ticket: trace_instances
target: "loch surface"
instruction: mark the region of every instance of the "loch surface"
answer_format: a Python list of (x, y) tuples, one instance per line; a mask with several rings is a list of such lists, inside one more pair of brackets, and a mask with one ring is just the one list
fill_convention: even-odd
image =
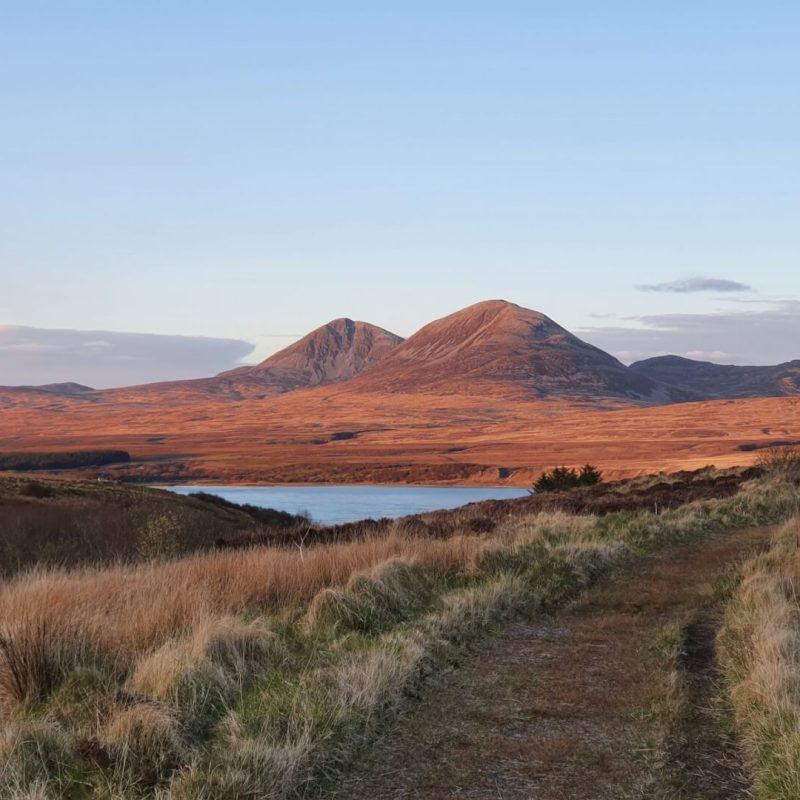
[(163, 487), (183, 495), (201, 491), (214, 494), (233, 502), (277, 509), (293, 513), (307, 512), (316, 523), (335, 524), (368, 518), (395, 517), (443, 509), (451, 509), (473, 502), (490, 499), (507, 499), (525, 496), (527, 492), (523, 489), (490, 487), (336, 486), (289, 487), (277, 486), (268, 487), (183, 485)]

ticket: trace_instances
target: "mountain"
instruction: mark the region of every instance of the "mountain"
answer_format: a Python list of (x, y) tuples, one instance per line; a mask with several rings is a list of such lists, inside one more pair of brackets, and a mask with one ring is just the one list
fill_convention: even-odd
[(747, 366), (723, 365), (670, 355), (642, 360), (631, 365), (630, 369), (653, 380), (670, 384), (700, 400), (709, 399), (721, 399), (790, 396), (800, 395), (800, 359), (773, 366)]
[(239, 368), (222, 373), (208, 382), (219, 387), (237, 387), (240, 391), (255, 390), (267, 390), (278, 393), (348, 380), (380, 361), (403, 341), (402, 337), (371, 324), (341, 317), (324, 325), (257, 365)]
[[(113, 468), (114, 477), (139, 481), (169, 481), (341, 483), (436, 482), (528, 485), (541, 470), (560, 464), (596, 463), (607, 476), (747, 463), (756, 449), (778, 440), (800, 440), (800, 361), (774, 368), (723, 367), (688, 361), (656, 359), (630, 367), (574, 336), (543, 314), (501, 300), (480, 303), (428, 324), (406, 341), (368, 324), (336, 319), (261, 363), (204, 379), (62, 395), (45, 390), (0, 389), (0, 441), (5, 451), (103, 449), (125, 449), (135, 462)], [(747, 384), (746, 391), (799, 396), (679, 403), (704, 393), (728, 396), (748, 373), (762, 382)], [(702, 381), (686, 379), (687, 365), (707, 376)]]
[(661, 403), (683, 398), (676, 392), (645, 375), (631, 370), (609, 354), (581, 340), (543, 314), (503, 300), (490, 300), (473, 305), (429, 324), (394, 349), (378, 363), (350, 382), (347, 391), (459, 394), (483, 394), (534, 398), (539, 397), (562, 396), (601, 399), (613, 398)]

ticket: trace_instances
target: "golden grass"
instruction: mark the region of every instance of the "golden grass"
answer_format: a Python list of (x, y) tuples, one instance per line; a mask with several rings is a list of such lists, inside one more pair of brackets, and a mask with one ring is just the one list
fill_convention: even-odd
[(796, 800), (800, 795), (800, 517), (784, 525), (769, 551), (750, 561), (743, 570), (743, 578), (726, 613), (725, 624), (720, 636), (720, 652), (726, 671), (737, 720), (749, 757), (755, 792), (759, 800)]
[(345, 583), (353, 573), (395, 557), (406, 557), (444, 574), (455, 570), (488, 545), (486, 539), (476, 536), (457, 536), (447, 540), (409, 539), (389, 535), (373, 539), (299, 550), (266, 548), (206, 554), (169, 562), (76, 571), (36, 570), (0, 586), (0, 635), (12, 637), (11, 622), (44, 620), (48, 629), (71, 632), (78, 623), (83, 635), (102, 651), (127, 658), (192, 630), (201, 620), (220, 615), (283, 608), (308, 603), (322, 588)]
[(0, 586), (0, 636), (11, 641), (23, 641), (33, 636), (47, 637), (50, 642), (61, 641), (68, 652), (57, 657), (69, 659), (69, 652), (90, 650), (100, 657), (126, 661), (178, 637), (187, 636), (208, 620), (225, 616), (304, 606), (325, 588), (345, 585), (352, 576), (392, 559), (401, 558), (427, 568), (439, 576), (453, 574), (492, 549), (512, 547), (515, 542), (551, 529), (576, 526), (585, 531), (591, 522), (564, 514), (541, 515), (510, 531), (493, 536), (459, 535), (443, 540), (407, 537), (394, 533), (359, 541), (300, 549), (255, 548), (251, 550), (208, 553), (166, 562), (76, 570), (34, 570)]

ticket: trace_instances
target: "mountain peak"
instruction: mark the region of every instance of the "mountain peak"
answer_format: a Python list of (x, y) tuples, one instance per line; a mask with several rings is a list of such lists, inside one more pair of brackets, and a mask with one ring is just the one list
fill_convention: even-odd
[(273, 392), (282, 392), (329, 383), (347, 380), (376, 363), (403, 341), (402, 337), (369, 323), (344, 317), (332, 320), (312, 331), (295, 343), (269, 357), (258, 365), (240, 368), (224, 373), (218, 377), (241, 384), (256, 385), (261, 389), (269, 389)]
[(500, 318), (508, 319), (517, 318), (525, 318), (529, 320), (537, 320), (544, 321), (550, 319), (545, 315), (539, 312), (502, 299), (491, 299), (473, 304), (451, 314), (442, 319), (475, 319), (481, 317), (485, 319)]
[(642, 375), (631, 371), (612, 356), (581, 340), (542, 313), (502, 300), (489, 300), (466, 307), (425, 326), (356, 380), (352, 387), (374, 391), (416, 391), (475, 394), (487, 392), (531, 396), (564, 395), (656, 400), (662, 387)]

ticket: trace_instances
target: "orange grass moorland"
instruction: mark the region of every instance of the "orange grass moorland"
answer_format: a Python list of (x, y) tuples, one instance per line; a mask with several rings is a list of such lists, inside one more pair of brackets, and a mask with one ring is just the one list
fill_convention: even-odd
[(408, 482), (528, 485), (542, 469), (557, 464), (596, 463), (610, 479), (663, 470), (694, 469), (710, 463), (720, 467), (752, 463), (758, 448), (777, 441), (800, 441), (800, 399), (791, 397), (712, 401), (641, 407), (607, 400), (604, 404), (557, 399), (530, 400), (517, 397), (472, 394), (386, 394), (354, 392), (345, 386), (321, 387), (269, 398), (233, 400), (181, 388), (161, 392), (154, 385), (71, 397), (18, 390), (0, 390), (0, 447), (5, 451), (116, 447), (128, 450), (138, 462), (108, 470), (119, 477), (153, 480), (222, 480), (232, 482)]

